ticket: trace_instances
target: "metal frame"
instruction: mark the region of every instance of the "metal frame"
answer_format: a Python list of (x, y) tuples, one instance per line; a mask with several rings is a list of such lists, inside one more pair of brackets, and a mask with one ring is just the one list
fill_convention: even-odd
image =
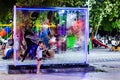
[[(13, 39), (14, 37), (14, 42), (15, 42), (17, 38), (16, 35), (16, 11), (19, 10), (30, 10), (43, 11), (51, 11), (49, 10), (53, 11), (64, 10), (71, 10), (76, 11), (74, 10), (84, 11), (85, 13), (85, 27), (84, 25), (85, 29), (85, 33), (84, 34), (85, 40), (84, 45), (85, 43), (84, 48), (84, 62), (82, 63), (87, 64), (87, 60), (88, 50), (88, 43), (89, 39), (88, 41), (89, 37), (89, 12), (88, 8), (81, 8), (75, 7), (77, 8), (69, 7), (63, 7), (65, 8), (61, 7), (57, 7), (45, 8), (21, 8), (14, 6), (14, 29), (13, 27), (14, 32)], [(16, 57), (17, 53), (16, 51), (16, 47), (14, 44), (14, 65), (20, 65), (18, 64), (17, 55)]]

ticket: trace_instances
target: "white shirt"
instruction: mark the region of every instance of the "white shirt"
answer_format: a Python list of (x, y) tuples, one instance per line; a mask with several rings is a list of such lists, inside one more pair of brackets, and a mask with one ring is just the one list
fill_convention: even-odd
[(42, 51), (43, 51), (41, 47), (39, 45), (37, 48), (37, 53), (36, 57), (38, 58), (42, 58)]
[(113, 41), (111, 42), (114, 47), (116, 45), (116, 41), (115, 40), (111, 40)]

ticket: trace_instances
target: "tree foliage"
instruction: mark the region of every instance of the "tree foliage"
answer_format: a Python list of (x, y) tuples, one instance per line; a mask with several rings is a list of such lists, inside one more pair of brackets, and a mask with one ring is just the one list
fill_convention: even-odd
[[(119, 9), (120, 5), (120, 1), (118, 0), (89, 0), (90, 4), (89, 3), (90, 11), (90, 24), (93, 28), (93, 33), (97, 34), (98, 30), (102, 28), (107, 31), (112, 31), (112, 29), (116, 29), (120, 30), (120, 7)], [(13, 5), (16, 5), (20, 7), (88, 7), (88, 0), (0, 0), (1, 1), (0, 3), (1, 7), (0, 8), (0, 22), (9, 22), (10, 19), (13, 18)]]
[(107, 27), (103, 27), (105, 28), (109, 27), (111, 30), (116, 29), (117, 29), (118, 32), (120, 32), (120, 13), (119, 15), (120, 11), (120, 7), (119, 9), (120, 5), (120, 4), (119, 0), (115, 0), (117, 1), (111, 1), (112, 5), (113, 6), (111, 11), (107, 16), (107, 21), (103, 20), (102, 23), (106, 22), (107, 24), (111, 24), (109, 25), (102, 25)]
[(84, 5), (87, 0), (81, 1), (83, 0), (17, 0), (17, 5), (20, 6), (34, 7), (38, 7), (36, 6), (41, 7), (65, 7), (63, 6), (72, 7), (77, 7), (84, 6)]
[(119, 28), (118, 29), (120, 28), (119, 24), (120, 16), (119, 12), (120, 14), (120, 8), (119, 10), (120, 4), (119, 0), (90, 0), (92, 1), (91, 5), (90, 9), (91, 7), (90, 14), (90, 24), (93, 28), (93, 33), (96, 34), (97, 34), (99, 28), (100, 30), (101, 27), (104, 28), (105, 31), (111, 31), (115, 28)]
[(8, 23), (11, 18), (12, 20), (13, 10), (13, 6), (16, 2), (16, 0), (0, 0), (0, 22), (3, 23)]

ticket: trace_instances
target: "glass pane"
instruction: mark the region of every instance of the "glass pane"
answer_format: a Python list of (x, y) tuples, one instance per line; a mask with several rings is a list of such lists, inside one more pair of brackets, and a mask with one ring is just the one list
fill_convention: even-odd
[[(85, 60), (85, 48), (87, 44), (85, 44), (87, 40), (86, 34), (86, 25), (87, 9), (67, 8), (69, 9), (65, 8), (61, 9), (57, 8), (51, 9), (53, 8), (45, 9), (41, 8), (39, 9), (31, 8), (33, 9), (25, 8), (18, 8), (16, 11), (16, 27), (14, 27), (15, 32), (14, 36), (15, 42), (14, 41), (15, 53), (16, 59), (19, 64), (22, 63), (26, 62), (35, 63), (36, 55), (36, 50), (38, 46), (38, 42), (41, 41), (44, 43), (42, 47), (43, 52), (42, 55), (43, 60), (45, 60), (46, 61), (42, 64), (55, 64), (74, 63), (83, 63)], [(20, 61), (23, 60), (23, 62)]]

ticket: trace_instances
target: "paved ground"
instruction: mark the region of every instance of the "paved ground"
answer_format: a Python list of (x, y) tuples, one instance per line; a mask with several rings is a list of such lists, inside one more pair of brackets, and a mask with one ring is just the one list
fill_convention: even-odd
[[(36, 74), (18, 74), (14, 75), (16, 74), (12, 75), (2, 74), (0, 76), (0, 80), (68, 80), (66, 79), (73, 80), (120, 80), (120, 75), (119, 77), (120, 73), (120, 52), (112, 52), (107, 49), (102, 49), (103, 48), (99, 49), (95, 49), (91, 50), (89, 55), (88, 56), (88, 63), (96, 68), (96, 71), (94, 72), (79, 72), (63, 73), (43, 73), (38, 75)], [(0, 64), (5, 63), (3, 64), (8, 63), (11, 61), (4, 61), (3, 63), (3, 60), (0, 60)], [(45, 62), (47, 62), (46, 60)]]
[(102, 72), (111, 73), (115, 73), (120, 72), (120, 61), (114, 61), (110, 62), (99, 62), (91, 64), (90, 65), (94, 66), (96, 68), (96, 72)]
[[(113, 52), (108, 50), (110, 49), (106, 49), (103, 48), (99, 49), (95, 49), (91, 50), (89, 55), (88, 56), (88, 63), (91, 64), (99, 62), (107, 62), (116, 61), (120, 61), (120, 52)], [(56, 64), (65, 63), (83, 63), (84, 61), (84, 54), (81, 54), (80, 52), (76, 51), (76, 52), (71, 51), (73, 52), (69, 52), (61, 54), (56, 54), (54, 59), (46, 60), (44, 60), (42, 64), (55, 64), (58, 63)], [(32, 64), (36, 64), (37, 63), (36, 60), (25, 60), (24, 62), (18, 61), (19, 64), (30, 64), (28, 65)], [(14, 64), (14, 61), (12, 60), (2, 60), (0, 55), (0, 64)]]
[(82, 73), (78, 72), (80, 73), (57, 73), (43, 74), (38, 74), (40, 75), (34, 74), (23, 74), (9, 75), (3, 75), (5, 74), (0, 75), (0, 80), (120, 80), (120, 75), (119, 77), (120, 73), (120, 72), (118, 73), (119, 72), (115, 73), (111, 73), (97, 72), (98, 73), (94, 72), (86, 73)]
[(120, 52), (109, 51), (109, 49), (94, 49), (92, 50), (91, 50), (89, 55), (88, 56), (88, 63), (92, 63), (101, 62), (108, 62), (111, 61), (109, 62), (114, 61), (120, 61)]

